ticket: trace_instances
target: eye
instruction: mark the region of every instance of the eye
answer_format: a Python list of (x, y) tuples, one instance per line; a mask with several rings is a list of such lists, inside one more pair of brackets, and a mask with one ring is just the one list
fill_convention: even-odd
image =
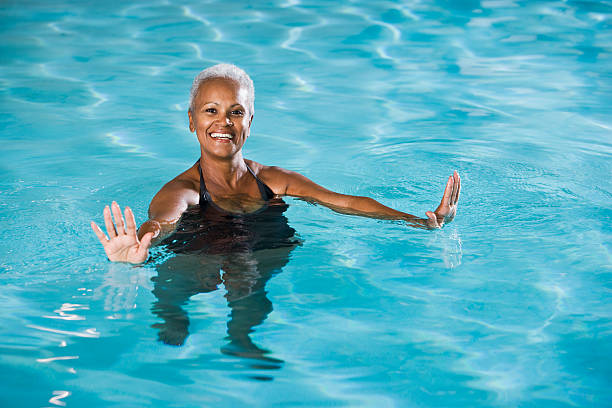
[(231, 111), (231, 114), (237, 116), (244, 116), (244, 111), (240, 109), (236, 109)]
[(213, 113), (213, 114), (217, 112), (218, 111), (214, 108), (210, 107), (211, 108), (207, 108), (206, 107), (205, 112), (209, 113)]

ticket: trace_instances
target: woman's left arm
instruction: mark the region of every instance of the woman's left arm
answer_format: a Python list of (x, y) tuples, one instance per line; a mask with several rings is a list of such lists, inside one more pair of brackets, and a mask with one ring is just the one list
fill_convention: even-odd
[(404, 220), (416, 227), (439, 228), (453, 220), (456, 213), (461, 186), (459, 174), (455, 171), (448, 179), (440, 205), (433, 211), (426, 212), (427, 218), (422, 218), (390, 208), (368, 197), (346, 195), (331, 191), (315, 183), (299, 173), (276, 167), (268, 167), (265, 171), (265, 180), (276, 194), (296, 197), (324, 205), (335, 211), (343, 213), (385, 219)]

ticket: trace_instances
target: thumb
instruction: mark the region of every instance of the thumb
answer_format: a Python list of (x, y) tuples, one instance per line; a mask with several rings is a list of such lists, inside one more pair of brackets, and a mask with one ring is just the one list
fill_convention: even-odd
[(440, 226), (438, 222), (437, 217), (435, 213), (431, 211), (427, 211), (426, 214), (426, 215), (428, 218), (429, 223), (428, 221), (429, 226), (433, 227), (434, 228), (440, 228)]
[(140, 242), (140, 244), (138, 252), (142, 254), (146, 254), (151, 244), (151, 242), (154, 236), (154, 232), (147, 232), (142, 238)]

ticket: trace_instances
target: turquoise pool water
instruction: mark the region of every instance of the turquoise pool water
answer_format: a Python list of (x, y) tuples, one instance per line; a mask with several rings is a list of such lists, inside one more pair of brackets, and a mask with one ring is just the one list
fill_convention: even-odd
[[(170, 0), (154, 2), (4, 1), (0, 7), (0, 195), (0, 401), (4, 407), (279, 406), (426, 407), (612, 407), (612, 181), (612, 5), (607, 1), (386, 1), (352, 2), (297, 1), (186, 3)], [(283, 251), (257, 254), (258, 263), (270, 263), (265, 289), (238, 306), (223, 287), (189, 294), (173, 316), (189, 318), (189, 325), (167, 331), (185, 337), (180, 347), (158, 340), (164, 331), (158, 286), (178, 263), (181, 272), (198, 269), (181, 256), (158, 259), (140, 268), (108, 263), (88, 226), (91, 219), (101, 222), (101, 209), (112, 200), (132, 206), (140, 222), (155, 191), (197, 159), (198, 143), (187, 128), (188, 91), (193, 77), (203, 68), (220, 61), (236, 63), (252, 75), (256, 89), (256, 113), (245, 157), (295, 170), (336, 191), (370, 196), (394, 208), (421, 215), (437, 206), (446, 177), (456, 168), (464, 181), (458, 217), (441, 231), (421, 231), (397, 223), (346, 216), (297, 200), (288, 200), (287, 224), (298, 232), (301, 242)]]

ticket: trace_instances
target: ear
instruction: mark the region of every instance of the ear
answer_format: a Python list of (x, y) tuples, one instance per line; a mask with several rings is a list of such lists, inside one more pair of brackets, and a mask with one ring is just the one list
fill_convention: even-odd
[(247, 137), (247, 139), (249, 135), (250, 137), (250, 130), (251, 124), (253, 120), (253, 115), (251, 115), (248, 123), (248, 128)]
[(189, 126), (189, 128), (191, 132), (195, 132), (195, 126), (191, 111), (192, 110), (188, 110)]

